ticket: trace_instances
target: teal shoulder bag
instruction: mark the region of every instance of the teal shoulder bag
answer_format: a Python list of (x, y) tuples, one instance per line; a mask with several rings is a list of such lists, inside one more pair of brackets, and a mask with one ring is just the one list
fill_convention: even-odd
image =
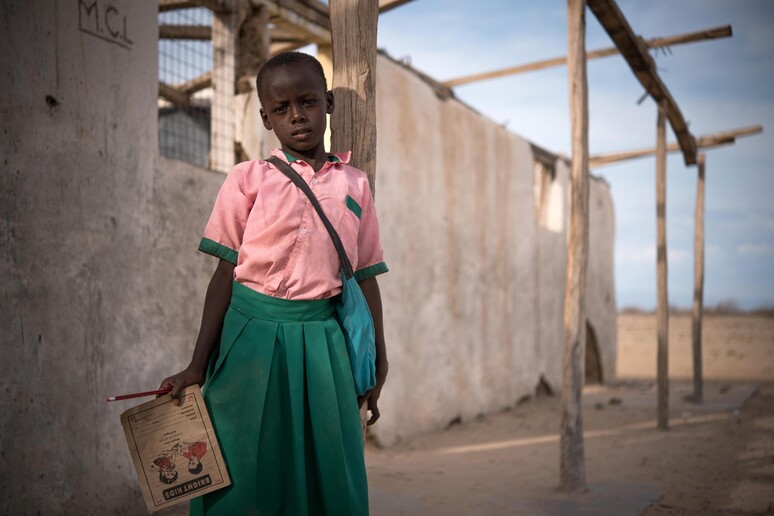
[(339, 237), (323, 210), (311, 189), (303, 178), (288, 164), (273, 155), (266, 160), (273, 165), (286, 176), (307, 195), (330, 235), (340, 259), (342, 284), (342, 292), (335, 300), (335, 311), (344, 336), (357, 394), (361, 396), (376, 385), (375, 366), (375, 331), (372, 317), (368, 305), (360, 287), (354, 276), (353, 268)]

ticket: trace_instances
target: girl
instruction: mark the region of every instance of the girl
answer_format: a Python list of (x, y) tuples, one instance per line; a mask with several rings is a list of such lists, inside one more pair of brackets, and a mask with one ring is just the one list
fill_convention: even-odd
[(388, 371), (382, 324), (381, 298), (375, 276), (385, 271), (375, 209), (365, 173), (347, 165), (349, 154), (329, 155), (323, 150), (326, 115), (334, 111), (334, 102), (318, 60), (305, 54), (293, 52), (276, 55), (263, 66), (257, 79), (263, 125), (275, 133), (282, 146), (271, 153), (289, 163), (307, 181), (342, 240), (372, 314), (376, 331), (376, 387), (357, 399), (342, 332), (334, 316), (331, 298), (340, 292), (339, 259), (329, 235), (306, 195), (275, 167), (260, 159), (239, 164), (229, 173), (219, 193), (199, 249), (221, 259), (206, 292), (201, 328), (190, 365), (184, 371), (163, 380), (160, 387), (172, 387), (173, 397), (190, 384), (204, 384), (203, 393), (231, 476), (232, 485), (191, 502), (191, 514), (243, 515), (368, 514), (368, 495), (358, 406), (365, 403), (372, 414), (369, 425), (379, 419), (378, 399)]

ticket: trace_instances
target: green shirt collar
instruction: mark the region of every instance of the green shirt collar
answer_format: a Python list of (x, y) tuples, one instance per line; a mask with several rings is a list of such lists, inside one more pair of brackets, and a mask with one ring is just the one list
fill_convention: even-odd
[[(341, 161), (338, 157), (333, 154), (327, 154), (327, 161), (331, 162), (332, 163), (338, 163)], [(286, 160), (290, 163), (297, 161), (297, 158), (288, 153), (283, 150), (284, 151), (282, 151), (285, 156)]]

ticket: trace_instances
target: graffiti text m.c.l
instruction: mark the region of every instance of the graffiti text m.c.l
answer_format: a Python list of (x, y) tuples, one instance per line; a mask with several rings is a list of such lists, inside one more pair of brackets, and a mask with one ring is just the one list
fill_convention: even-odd
[(96, 0), (78, 0), (78, 6), (79, 30), (103, 40), (117, 45), (128, 50), (132, 49), (133, 41), (128, 37), (127, 26), (127, 15), (123, 13), (115, 6), (115, 2), (108, 2)]

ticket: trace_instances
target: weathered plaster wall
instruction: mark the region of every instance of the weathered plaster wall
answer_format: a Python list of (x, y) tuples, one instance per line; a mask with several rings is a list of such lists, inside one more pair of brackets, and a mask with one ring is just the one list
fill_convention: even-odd
[[(543, 218), (536, 216), (534, 160), (530, 144), (456, 101), (441, 101), (427, 83), (386, 57), (379, 56), (377, 77), (378, 161), (376, 196), (386, 257), (392, 271), (381, 280), (391, 373), (380, 403), (385, 416), (373, 430), (379, 442), (388, 445), (408, 435), (443, 428), (451, 422), (508, 407), (534, 391), (542, 376), (554, 391), (560, 390), (563, 346), (563, 310), (567, 236), (569, 171), (565, 160), (557, 159)], [(613, 212), (596, 209), (591, 231), (593, 243), (611, 255), (590, 269), (590, 277), (602, 284), (603, 300), (612, 296), (612, 221), (600, 221)], [(614, 347), (614, 304), (598, 302), (598, 290), (591, 297), (589, 314), (603, 346)], [(607, 186), (593, 180), (593, 199), (611, 209)], [(608, 365), (614, 351), (606, 350), (603, 354)], [(600, 317), (603, 309), (610, 310), (610, 316)]]
[(166, 375), (186, 363), (201, 305), (202, 280), (212, 265), (192, 252), (222, 176), (164, 160), (157, 162), (156, 95), (157, 90), (156, 3), (129, 0), (85, 1), (16, 0), (4, 2), (0, 12), (0, 75), (4, 89), (0, 101), (0, 164), (0, 286), (0, 346), (3, 352), (4, 372), (0, 377), (0, 485), (4, 486), (0, 514), (145, 514), (118, 417), (127, 404), (105, 404), (104, 395), (152, 388)]
[(589, 259), (587, 273), (587, 291), (586, 298), (587, 318), (595, 334), (598, 346), (604, 382), (612, 381), (616, 377), (617, 323), (617, 315), (614, 274), (614, 251), (615, 217), (613, 202), (609, 185), (602, 179), (591, 179), (589, 192)]

